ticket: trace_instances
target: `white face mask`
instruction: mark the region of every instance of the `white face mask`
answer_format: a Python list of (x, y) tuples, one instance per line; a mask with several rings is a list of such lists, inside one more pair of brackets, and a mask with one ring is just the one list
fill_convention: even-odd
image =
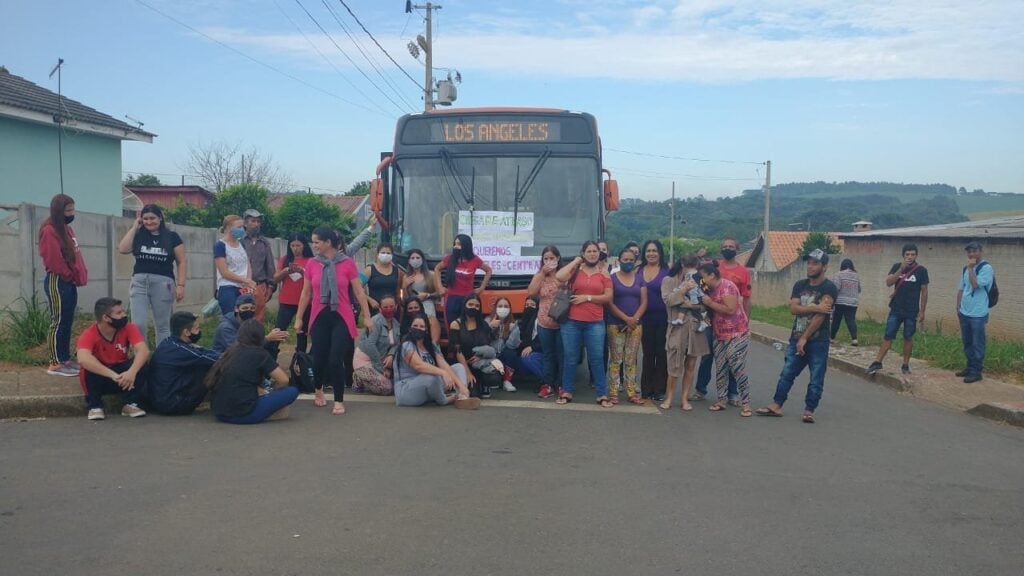
[(496, 315), (499, 319), (503, 319), (507, 317), (510, 313), (510, 308), (506, 307), (497, 307), (496, 310)]
[(378, 261), (384, 264), (388, 264), (392, 262), (393, 255), (389, 253), (379, 253), (378, 256)]
[(417, 269), (421, 267), (422, 263), (422, 259), (418, 258), (409, 258), (408, 262), (411, 268)]

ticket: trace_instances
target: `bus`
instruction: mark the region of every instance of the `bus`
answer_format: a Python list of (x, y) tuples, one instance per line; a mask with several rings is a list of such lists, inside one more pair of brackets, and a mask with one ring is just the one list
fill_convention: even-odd
[(509, 297), (515, 312), (521, 311), (530, 279), (539, 268), (543, 247), (555, 244), (566, 261), (577, 255), (584, 240), (604, 238), (606, 214), (618, 209), (618, 185), (602, 164), (601, 145), (595, 118), (591, 114), (555, 109), (529, 108), (468, 108), (440, 110), (402, 116), (397, 123), (393, 151), (383, 153), (371, 186), (371, 208), (381, 225), (381, 241), (393, 243), (397, 263), (406, 267), (405, 252), (414, 247), (423, 251), (432, 270), (450, 250), (456, 234), (465, 233), (473, 239), (474, 251), (493, 269), (492, 277), (481, 299), (486, 312), (491, 310), (497, 297)]

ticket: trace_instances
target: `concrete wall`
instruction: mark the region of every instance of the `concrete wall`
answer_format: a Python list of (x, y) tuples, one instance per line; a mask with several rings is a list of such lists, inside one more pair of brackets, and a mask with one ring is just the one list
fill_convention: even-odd
[[(23, 202), (47, 205), (54, 194), (60, 192), (60, 166), (58, 154), (58, 135), (55, 127), (0, 117), (0, 204), (16, 205)], [(76, 200), (76, 209), (101, 214), (121, 215), (122, 197), (121, 172), (121, 140), (83, 133), (66, 127), (63, 140), (64, 176), (64, 192)]]
[[(9, 307), (16, 309), (21, 307), (21, 297), (28, 301), (35, 292), (45, 306), (45, 297), (42, 293), (41, 284), (45, 273), (38, 254), (37, 239), (39, 226), (48, 216), (48, 207), (23, 204), (19, 206), (0, 205), (0, 308)], [(134, 260), (133, 256), (118, 254), (116, 248), (118, 242), (131, 224), (131, 219), (78, 211), (73, 226), (89, 271), (89, 284), (79, 289), (79, 311), (89, 311), (93, 302), (102, 296), (112, 296), (127, 301)], [(181, 236), (185, 246), (188, 262), (188, 277), (185, 300), (175, 308), (197, 311), (213, 296), (215, 287), (215, 271), (212, 255), (212, 246), (220, 235), (216, 230), (174, 225), (170, 227)], [(286, 244), (283, 240), (272, 239), (275, 257), (279, 257)]]
[[(928, 269), (930, 280), (925, 329), (932, 332), (940, 331), (947, 334), (960, 332), (955, 307), (960, 275), (967, 260), (963, 248), (967, 239), (922, 239), (914, 241), (919, 248), (919, 262)], [(882, 321), (887, 317), (890, 288), (886, 287), (884, 280), (891, 266), (902, 259), (902, 247), (907, 239), (866, 238), (862, 239), (846, 237), (843, 255), (834, 255), (827, 273), (829, 277), (836, 273), (843, 258), (851, 258), (861, 278), (862, 288), (858, 317)], [(990, 315), (988, 332), (991, 336), (1024, 341), (1024, 291), (1018, 288), (1024, 284), (1024, 240), (991, 240), (984, 243), (984, 257), (994, 266), (1000, 291), (1000, 302)], [(787, 303), (793, 283), (806, 276), (804, 262), (798, 261), (779, 272), (761, 272), (752, 270), (753, 305), (776, 306)]]

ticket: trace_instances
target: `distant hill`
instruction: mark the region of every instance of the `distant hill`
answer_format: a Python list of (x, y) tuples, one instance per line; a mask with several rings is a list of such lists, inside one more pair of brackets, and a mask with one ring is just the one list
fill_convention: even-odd
[[(771, 229), (779, 230), (849, 231), (853, 221), (870, 220), (879, 228), (940, 224), (965, 221), (973, 213), (990, 217), (999, 213), (1024, 211), (1024, 194), (987, 193), (979, 189), (971, 192), (944, 184), (907, 184), (883, 182), (782, 183), (772, 188)], [(715, 239), (733, 235), (743, 241), (756, 237), (763, 228), (764, 195), (761, 189), (744, 191), (737, 197), (708, 200), (702, 197), (676, 200), (676, 236)], [(670, 201), (646, 201), (626, 197), (621, 204), (621, 209), (608, 217), (608, 239), (614, 248), (630, 240), (668, 237)]]

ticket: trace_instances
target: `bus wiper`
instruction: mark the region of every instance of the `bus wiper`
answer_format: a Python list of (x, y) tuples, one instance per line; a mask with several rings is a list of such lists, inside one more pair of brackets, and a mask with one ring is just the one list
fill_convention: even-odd
[(550, 148), (545, 148), (537, 160), (523, 185), (521, 190), (519, 186), (519, 166), (517, 163), (516, 191), (514, 197), (514, 212), (513, 233), (517, 234), (518, 212), (518, 207), (520, 202), (525, 198), (526, 194), (533, 183), (539, 172), (551, 154)]
[(474, 232), (473, 217), (474, 213), (475, 187), (475, 165), (473, 169), (470, 189), (467, 191), (464, 183), (455, 170), (453, 164), (451, 157), (446, 148), (442, 148), (439, 152), (442, 159), (442, 171), (449, 188), (450, 194), (450, 182), (454, 179), (464, 202), (469, 206), (470, 216), (471, 236)]

